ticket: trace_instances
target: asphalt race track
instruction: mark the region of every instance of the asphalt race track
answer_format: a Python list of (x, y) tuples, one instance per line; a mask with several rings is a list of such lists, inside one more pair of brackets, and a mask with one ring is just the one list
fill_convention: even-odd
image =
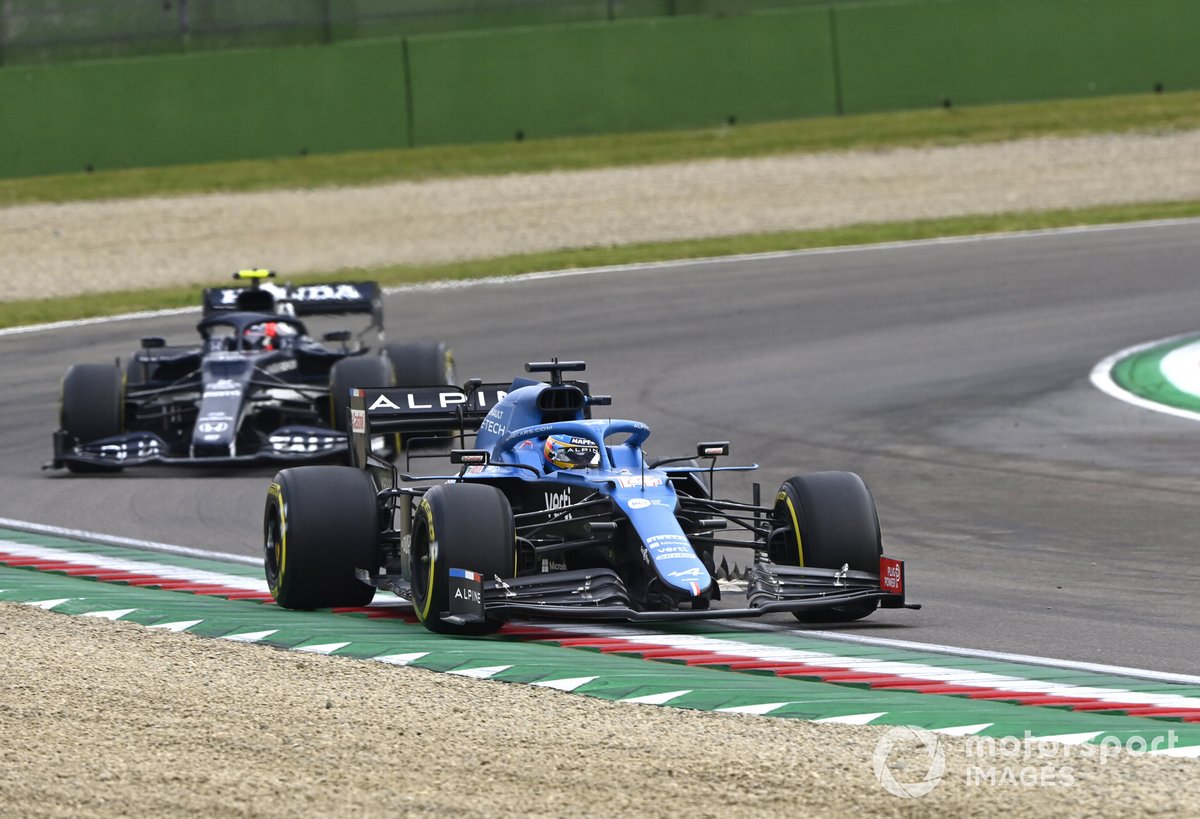
[[(731, 439), (734, 462), (760, 462), (764, 498), (789, 474), (828, 469), (856, 470), (874, 489), (888, 554), (908, 560), (909, 599), (926, 604), (921, 612), (884, 611), (841, 631), (1187, 673), (1200, 668), (1197, 500), (1200, 494), (1200, 425), (1115, 401), (1089, 385), (1088, 372), (1103, 356), (1137, 342), (1200, 329), (1200, 221), (714, 262), (401, 293), (387, 300), (387, 323), (393, 340), (444, 338), (456, 348), (460, 377), (509, 378), (529, 359), (586, 358), (594, 391), (614, 394), (613, 415), (644, 420), (656, 431), (647, 445), (655, 455), (686, 454), (698, 440)], [(143, 334), (188, 340), (198, 314), (0, 336), (0, 516), (233, 553), (256, 554), (268, 468), (212, 472), (147, 468), (116, 476), (80, 477), (38, 471), (50, 455), (60, 377), (70, 363), (127, 357)], [(717, 493), (748, 497), (749, 479), (719, 477)]]

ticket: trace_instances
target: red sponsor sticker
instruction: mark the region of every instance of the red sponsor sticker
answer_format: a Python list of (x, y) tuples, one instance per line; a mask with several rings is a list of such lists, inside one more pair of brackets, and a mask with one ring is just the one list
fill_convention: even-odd
[(884, 557), (880, 557), (880, 587), (882, 591), (897, 594), (904, 594), (904, 580), (903, 561)]

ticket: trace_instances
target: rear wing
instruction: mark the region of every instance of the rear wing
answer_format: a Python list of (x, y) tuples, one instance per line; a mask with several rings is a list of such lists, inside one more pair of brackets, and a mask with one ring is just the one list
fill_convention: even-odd
[(206, 288), (203, 292), (203, 311), (205, 315), (226, 311), (286, 312), (298, 316), (354, 314), (367, 314), (373, 316), (373, 326), (382, 327), (382, 290), (376, 282), (343, 282), (294, 286), (290, 284), (279, 285), (263, 280), (250, 287)]
[(352, 458), (355, 466), (365, 466), (372, 436), (396, 432), (406, 435), (454, 432), (460, 435), (477, 431), (491, 410), (512, 388), (511, 383), (485, 383), (474, 379), (461, 388), (452, 385), (419, 387), (357, 388), (350, 390), (349, 413)]

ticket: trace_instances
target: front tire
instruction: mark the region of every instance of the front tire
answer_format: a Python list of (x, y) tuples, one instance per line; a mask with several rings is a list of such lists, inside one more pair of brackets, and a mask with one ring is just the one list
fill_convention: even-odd
[(131, 357), (126, 364), (124, 373), (125, 381), (125, 387), (127, 391), (139, 387), (149, 380), (149, 365), (144, 362), (140, 361), (135, 357)]
[(421, 386), (439, 386), (455, 384), (456, 376), (453, 355), (444, 342), (413, 342), (409, 343), (386, 344), (385, 349), (385, 356), (390, 365), (395, 385), (404, 387)]
[[(858, 475), (847, 472), (822, 472), (788, 478), (780, 487), (774, 509), (775, 526), (789, 529), (788, 533), (773, 543), (770, 556), (774, 562), (784, 565), (839, 569), (846, 564), (852, 570), (878, 572), (882, 550), (877, 511), (869, 489)], [(844, 622), (858, 620), (871, 614), (878, 606), (877, 599), (849, 603), (827, 609), (793, 612), (800, 622), (813, 623)]]
[[(121, 434), (124, 424), (124, 382), (122, 372), (116, 366), (103, 364), (78, 364), (70, 367), (63, 380), (60, 410), (60, 427), (79, 444), (85, 444)], [(71, 462), (66, 463), (69, 472), (80, 473), (118, 472), (121, 467)]]
[(375, 485), (366, 471), (340, 466), (311, 466), (281, 470), (269, 486), (264, 518), (264, 572), (273, 597), (281, 607), (299, 609), (366, 606), (372, 599), (376, 589), (356, 579), (356, 569), (377, 570), (379, 565), (379, 511)]
[(483, 484), (460, 483), (435, 485), (423, 496), (414, 519), (411, 546), (411, 569), (412, 601), (418, 618), (431, 632), (476, 635), (494, 632), (501, 624), (493, 619), (481, 624), (456, 625), (443, 621), (439, 615), (450, 610), (449, 571), (453, 568), (478, 572), (487, 580), (515, 576), (515, 539), (513, 514), (507, 497), (497, 488)]
[[(385, 345), (384, 357), (390, 368), (394, 386), (405, 387), (454, 385), (457, 381), (452, 353), (444, 342), (411, 342)], [(444, 440), (453, 436), (448, 432), (436, 432), (412, 436), (417, 442), (396, 435), (396, 452), (405, 448), (422, 449), (436, 449)]]
[(393, 386), (390, 369), (387, 363), (378, 357), (365, 355), (342, 359), (334, 364), (330, 372), (331, 421), (333, 428), (343, 432), (349, 432), (349, 391), (353, 388), (383, 388)]

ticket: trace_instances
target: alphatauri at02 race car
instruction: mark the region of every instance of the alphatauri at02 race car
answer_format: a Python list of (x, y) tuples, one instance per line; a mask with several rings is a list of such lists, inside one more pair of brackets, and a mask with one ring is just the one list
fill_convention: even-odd
[[(353, 466), (316, 466), (282, 469), (268, 488), (265, 512), (265, 573), (275, 601), (290, 609), (364, 606), (382, 589), (411, 601), (418, 618), (433, 632), (485, 634), (514, 616), (642, 621), (761, 615), (782, 610), (808, 622), (850, 621), (867, 616), (879, 606), (917, 608), (905, 602), (903, 562), (883, 557), (875, 503), (863, 480), (849, 472), (820, 472), (786, 479), (770, 505), (760, 504), (757, 484), (752, 502), (717, 499), (708, 491), (716, 472), (758, 468), (714, 465), (730, 449), (725, 442), (699, 443), (696, 455), (648, 462), (642, 446), (651, 430), (639, 421), (591, 419), (591, 407), (612, 403), (608, 396), (592, 396), (585, 382), (563, 380), (563, 372), (583, 370), (583, 362), (527, 363), (526, 371), (550, 373), (549, 384), (522, 378), (506, 385), (468, 381), (464, 387), (355, 389), (351, 399)], [(446, 431), (476, 431), (475, 448), (451, 450), (449, 458), (461, 471), (452, 475), (413, 477), (372, 453), (368, 441), (379, 431), (413, 434)], [(714, 561), (717, 546), (751, 550), (754, 561), (736, 584)]]
[[(223, 465), (259, 461), (285, 462), (348, 457), (348, 397), (350, 388), (454, 383), (453, 358), (443, 342), (385, 343), (380, 288), (372, 282), (277, 286), (265, 280), (275, 276), (268, 270), (243, 270), (233, 276), (247, 285), (204, 290), (199, 345), (168, 346), (162, 337), (146, 337), (126, 364), (77, 364), (68, 369), (62, 384), (60, 427), (53, 435), (54, 457), (49, 466), (79, 472), (105, 472), (142, 464)], [(320, 342), (311, 337), (302, 317), (362, 314), (368, 317), (367, 327), (356, 334), (342, 328), (326, 332)], [(397, 438), (390, 437), (386, 449), (395, 452)], [(366, 343), (373, 334), (376, 346)]]

